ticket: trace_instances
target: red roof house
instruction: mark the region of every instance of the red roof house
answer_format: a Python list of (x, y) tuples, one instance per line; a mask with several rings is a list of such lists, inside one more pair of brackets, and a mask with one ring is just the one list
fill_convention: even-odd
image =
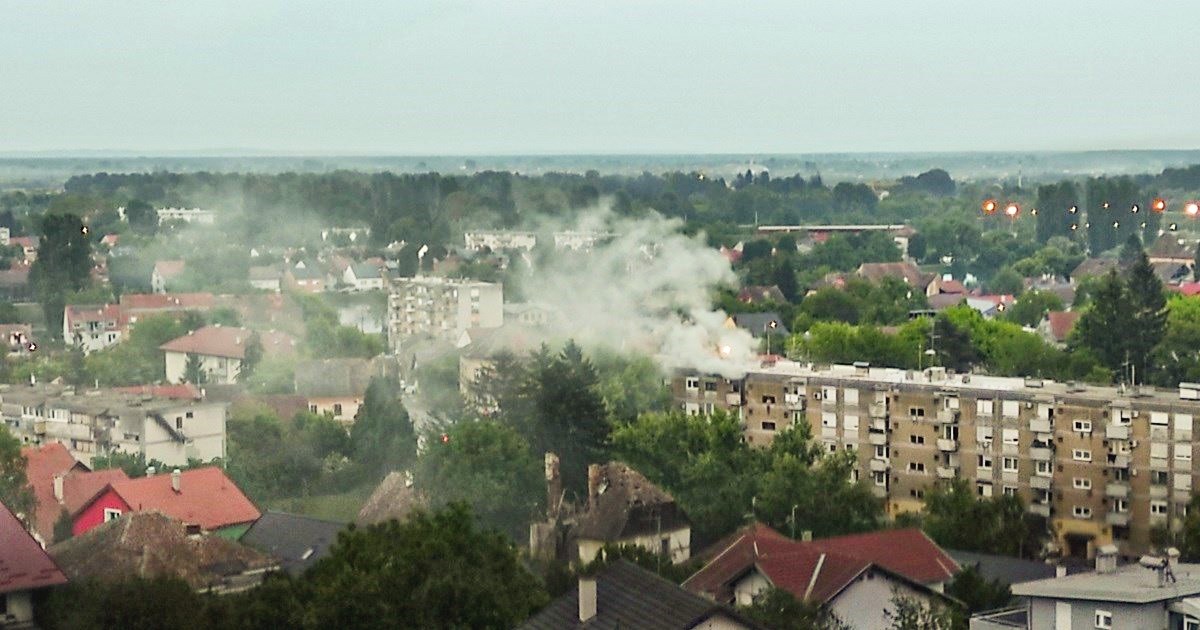
[(0, 622), (7, 624), (31, 624), (33, 617), (32, 594), (34, 590), (63, 584), (67, 582), (67, 578), (56, 564), (24, 527), (18, 518), (5, 506), (0, 503), (0, 602), (4, 603), (7, 619), (0, 617)]
[(1080, 312), (1074, 311), (1049, 311), (1039, 325), (1038, 330), (1047, 341), (1057, 344), (1062, 344), (1066, 342), (1080, 316)]
[(260, 517), (260, 511), (219, 467), (209, 466), (180, 472), (164, 473), (140, 478), (120, 480), (109, 484), (91, 498), (74, 516), (73, 534), (78, 535), (125, 513), (155, 510), (191, 526), (198, 526), (202, 531), (225, 532), (235, 536)]
[[(763, 590), (772, 586), (787, 591), (799, 599), (824, 607), (852, 627), (886, 627), (885, 611), (894, 591), (922, 600), (933, 601), (944, 599), (940, 589), (960, 570), (958, 564), (918, 529), (887, 530), (808, 541), (794, 541), (761, 524), (754, 524), (725, 539), (700, 556), (709, 561), (682, 584), (685, 589), (723, 603), (747, 605)], [(863, 602), (879, 602), (865, 607)]]
[(126, 479), (126, 474), (120, 469), (92, 471), (73, 457), (65, 445), (58, 442), (54, 442), (38, 447), (24, 447), (21, 452), (26, 461), (26, 478), (33, 491), (36, 503), (32, 533), (44, 544), (52, 544), (54, 526), (65, 509), (70, 515), (78, 510), (100, 490), (110, 483)]

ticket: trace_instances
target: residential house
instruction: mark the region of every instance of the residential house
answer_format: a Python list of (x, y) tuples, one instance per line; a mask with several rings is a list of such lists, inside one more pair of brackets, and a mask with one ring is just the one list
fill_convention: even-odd
[(726, 604), (749, 605), (757, 595), (772, 587), (783, 589), (802, 601), (824, 608), (853, 628), (889, 627), (886, 611), (893, 596), (902, 595), (927, 605), (948, 603), (941, 591), (959, 569), (957, 563), (918, 529), (897, 529), (806, 541), (794, 541), (764, 525), (755, 523), (734, 533), (705, 552), (706, 564), (682, 584), (685, 589)]
[(378, 484), (360, 510), (355, 520), (357, 526), (366, 526), (391, 520), (404, 521), (414, 510), (424, 507), (428, 501), (415, 489), (411, 473), (398, 471), (391, 472)]
[(342, 275), (342, 281), (356, 291), (382, 290), (384, 286), (384, 281), (380, 266), (366, 262), (350, 264)]
[(0, 503), (0, 628), (34, 628), (33, 604), (34, 594), (38, 591), (67, 583), (67, 577), (55, 562), (25, 528), (23, 524), (9, 508)]
[(64, 307), (63, 328), (63, 341), (69, 347), (78, 348), (86, 354), (116, 345), (126, 332), (128, 321), (120, 305), (68, 305)]
[(29, 284), (30, 264), (14, 264), (8, 270), (0, 270), (0, 298), (11, 302), (28, 300), (33, 296)]
[(81, 390), (57, 384), (31, 385), (0, 385), (0, 413), (10, 432), (24, 444), (37, 445), (59, 442), (66, 446), (75, 458), (89, 466), (94, 456), (121, 453), (141, 455), (147, 460), (155, 459), (171, 465), (184, 465), (190, 460), (208, 461), (225, 457), (226, 421), (226, 404), (200, 399), (161, 398), (152, 394), (134, 394), (113, 390), (92, 389)]
[(1196, 243), (1189, 243), (1172, 233), (1166, 233), (1159, 237), (1146, 252), (1150, 263), (1176, 263), (1190, 267), (1195, 263)]
[(986, 318), (992, 318), (998, 316), (1015, 303), (1015, 298), (1011, 295), (996, 295), (981, 294), (965, 296), (967, 305), (978, 311)]
[(36, 504), (31, 530), (36, 539), (44, 546), (54, 543), (54, 528), (65, 512), (68, 517), (77, 511), (98, 492), (111, 482), (127, 479), (127, 475), (119, 468), (91, 471), (81, 462), (77, 460), (63, 444), (55, 442), (36, 447), (32, 446), (22, 448), (21, 453), (26, 461), (25, 475), (33, 492)]
[(169, 473), (160, 473), (138, 478), (119, 480), (109, 483), (73, 514), (73, 534), (77, 536), (126, 513), (156, 511), (205, 532), (212, 532), (233, 540), (238, 539), (261, 514), (258, 509), (226, 475), (219, 466), (207, 466), (183, 471), (176, 469)]
[(250, 266), (248, 274), (248, 280), (251, 287), (256, 289), (276, 292), (280, 291), (284, 274), (274, 265), (267, 265), (263, 266)]
[(1191, 278), (1192, 276), (1192, 265), (1187, 263), (1183, 263), (1172, 261), (1150, 263), (1154, 273), (1164, 285), (1177, 285)]
[(588, 466), (588, 496), (585, 508), (579, 515), (574, 534), (577, 542), (577, 555), (573, 559), (584, 565), (591, 562), (605, 545), (620, 546), (624, 545), (637, 546), (662, 556), (677, 564), (686, 561), (690, 557), (691, 525), (687, 515), (670, 494), (659, 488), (634, 469), (620, 462), (610, 462), (604, 465), (592, 464)]
[(510, 322), (527, 327), (545, 327), (561, 322), (562, 314), (556, 309), (544, 304), (524, 302), (522, 303), (509, 303), (503, 305), (504, 321)]
[(1193, 630), (1200, 627), (1200, 564), (1178, 564), (1178, 552), (1172, 549), (1164, 556), (1146, 556), (1138, 563), (1118, 565), (1116, 548), (1101, 548), (1097, 554), (1095, 571), (1014, 584), (1012, 594), (1024, 599), (1024, 603), (1015, 608), (976, 615), (969, 621), (972, 630), (1010, 630), (1015, 627), (1033, 630), (1153, 628), (1169, 628), (1175, 630)]
[(165, 374), (168, 382), (179, 383), (188, 380), (188, 360), (195, 356), (206, 382), (228, 384), (237, 382), (248, 345), (256, 333), (262, 346), (264, 357), (294, 355), (296, 342), (289, 335), (275, 331), (257, 333), (245, 328), (215, 325), (203, 327), (161, 345), (165, 358)]
[(21, 237), (10, 237), (8, 246), (21, 246), (23, 261), (26, 265), (30, 265), (36, 260), (40, 239), (35, 236), (25, 236)]
[(181, 579), (196, 591), (220, 594), (239, 592), (260, 585), (266, 574), (278, 567), (278, 563), (265, 554), (239, 542), (203, 532), (188, 523), (161, 512), (147, 511), (123, 514), (51, 547), (48, 551), (72, 580), (94, 580), (102, 582), (115, 582), (136, 578), (171, 577)]
[(888, 263), (862, 263), (856, 271), (858, 276), (872, 282), (878, 282), (885, 278), (891, 277), (900, 280), (913, 287), (916, 291), (926, 292), (929, 284), (934, 277), (921, 271), (916, 265), (910, 262), (892, 262)]
[(788, 300), (777, 285), (749, 285), (742, 288), (739, 292), (737, 298), (740, 302), (751, 304), (786, 304)]
[(1083, 280), (1089, 277), (1096, 277), (1106, 275), (1109, 271), (1118, 269), (1119, 265), (1117, 259), (1103, 258), (1087, 258), (1078, 264), (1070, 275), (1070, 281), (1074, 284), (1078, 284)]
[(186, 269), (185, 261), (181, 260), (160, 260), (155, 262), (151, 276), (151, 288), (154, 293), (166, 293), (168, 289), (173, 283), (177, 279), (183, 274)]
[(206, 313), (214, 307), (215, 299), (213, 294), (205, 292), (193, 293), (122, 294), (119, 300), (119, 306), (129, 326), (135, 324), (139, 318), (154, 315), (170, 315), (177, 318), (188, 312)]
[(952, 557), (958, 565), (965, 570), (969, 567), (977, 570), (983, 579), (1010, 585), (1055, 577), (1061, 570), (1065, 574), (1067, 569), (1066, 565), (1056, 565), (1048, 562), (993, 554), (947, 549), (946, 553)]
[(304, 397), (309, 412), (320, 415), (327, 414), (345, 425), (353, 422), (362, 403), (368, 386), (376, 373), (372, 361), (359, 358), (346, 358), (302, 361), (296, 364), (294, 372), (295, 394)]
[(765, 337), (768, 333), (778, 336), (786, 336), (790, 334), (785, 324), (777, 313), (770, 311), (766, 312), (746, 313), (737, 313), (729, 317), (725, 323), (726, 328), (739, 328), (745, 330), (757, 338)]
[(926, 288), (925, 293), (927, 297), (931, 297), (941, 294), (956, 295), (965, 297), (968, 292), (966, 288), (960, 281), (954, 280), (952, 276), (948, 274), (935, 277)]
[(702, 628), (717, 628), (730, 630), (757, 629), (762, 627), (730, 607), (691, 593), (657, 575), (624, 560), (618, 560), (592, 576), (580, 576), (576, 588), (564, 594), (519, 626), (518, 630), (543, 630), (633, 628), (660, 630), (688, 630)]
[(459, 389), (465, 403), (474, 408), (478, 412), (486, 415), (497, 411), (497, 401), (480, 399), (483, 393), (476, 387), (482, 374), (487, 370), (494, 368), (496, 358), (502, 354), (520, 356), (536, 350), (546, 338), (545, 332), (536, 327), (515, 323), (508, 323), (498, 328), (476, 328), (465, 330), (454, 344), (459, 350)]
[(8, 340), (9, 354), (20, 355), (24, 355), (37, 350), (38, 346), (32, 336), (32, 324), (13, 323), (11, 324), (0, 324), (0, 340)]
[(566, 230), (554, 232), (553, 236), (554, 248), (560, 251), (589, 251), (598, 245), (614, 237), (612, 233), (593, 230)]
[(1037, 330), (1040, 335), (1048, 342), (1058, 347), (1064, 347), (1080, 316), (1080, 312), (1074, 311), (1049, 311), (1039, 324)]
[(295, 577), (299, 576), (321, 559), (327, 556), (331, 547), (336, 543), (338, 534), (346, 524), (304, 516), (268, 511), (261, 516), (240, 538), (240, 542), (265, 552), (279, 562), (283, 570)]
[(297, 291), (309, 293), (319, 293), (326, 290), (326, 276), (314, 263), (301, 260), (287, 267), (284, 276), (284, 282), (290, 288)]

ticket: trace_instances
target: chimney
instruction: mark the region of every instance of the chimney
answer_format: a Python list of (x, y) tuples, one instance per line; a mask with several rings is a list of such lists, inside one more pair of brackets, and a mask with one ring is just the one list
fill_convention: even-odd
[(177, 468), (172, 471), (171, 476), (171, 482), (172, 490), (176, 493), (181, 493), (181, 479), (182, 475), (180, 469)]
[(578, 599), (578, 604), (579, 620), (581, 623), (591, 621), (597, 614), (598, 603), (597, 590), (597, 579), (593, 576), (582, 576), (579, 578)]
[(146, 470), (146, 475), (147, 477), (151, 477), (155, 475), (157, 471), (156, 467), (154, 466), (148, 466)]
[[(562, 493), (562, 484), (560, 472), (560, 461), (557, 455), (551, 452), (547, 452), (544, 456), (544, 470), (547, 492), (547, 512), (551, 517), (556, 513)], [(589, 481), (589, 494), (591, 489), (591, 485)], [(591, 477), (589, 473), (589, 480)]]
[(1113, 545), (1104, 545), (1097, 550), (1095, 560), (1095, 571), (1099, 574), (1106, 574), (1115, 572), (1117, 567), (1117, 547)]
[(1055, 578), (1067, 577), (1067, 566), (1060, 564), (1055, 566)]
[(64, 497), (64, 473), (60, 473), (53, 476), (53, 493), (55, 500), (61, 503)]
[(588, 510), (595, 509), (598, 497), (600, 492), (599, 487), (601, 482), (602, 468), (601, 464), (589, 464), (587, 476), (588, 484)]
[(801, 533), (801, 542), (811, 542), (813, 538), (813, 534), (812, 530), (803, 530)]

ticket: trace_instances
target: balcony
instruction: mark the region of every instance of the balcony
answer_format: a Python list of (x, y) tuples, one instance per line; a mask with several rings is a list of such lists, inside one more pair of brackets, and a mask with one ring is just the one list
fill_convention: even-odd
[(937, 441), (937, 446), (940, 451), (947, 452), (952, 452), (957, 450), (958, 446), (958, 441), (953, 439), (939, 438)]
[(886, 403), (880, 402), (874, 402), (869, 405), (869, 415), (874, 418), (885, 418), (887, 415), (887, 408)]
[(823, 396), (821, 400), (822, 406), (827, 409), (833, 409), (837, 407), (837, 402), (836, 397), (829, 397), (827, 398)]
[(1036, 461), (1051, 461), (1053, 457), (1053, 452), (1051, 448), (1047, 447), (1031, 447), (1029, 450), (1030, 458)]
[(951, 467), (938, 466), (936, 469), (936, 474), (939, 479), (954, 479), (957, 475), (957, 470)]
[(877, 498), (883, 499), (888, 497), (888, 492), (886, 487), (876, 485), (872, 485), (871, 488), (872, 494)]
[(1169, 493), (1168, 487), (1163, 485), (1151, 485), (1149, 488), (1149, 497), (1152, 499), (1166, 499)]
[(1030, 430), (1036, 433), (1050, 433), (1052, 429), (1050, 420), (1045, 419), (1030, 420)]
[(1128, 512), (1108, 512), (1105, 518), (1107, 524), (1111, 526), (1128, 526), (1130, 521), (1130, 516)]
[(1105, 435), (1106, 439), (1113, 440), (1125, 440), (1129, 438), (1129, 426), (1120, 426), (1111, 424), (1106, 426)]
[(1047, 476), (1035, 475), (1029, 478), (1030, 487), (1036, 489), (1049, 490), (1052, 484), (1052, 478)]
[(938, 423), (951, 424), (959, 421), (959, 411), (952, 409), (944, 409), (938, 411), (937, 416)]
[(868, 443), (872, 445), (879, 446), (887, 444), (887, 438), (886, 434), (874, 431), (868, 433)]
[(734, 407), (741, 405), (741, 397), (739, 393), (727, 393), (725, 396), (725, 402), (727, 406)]
[(1030, 513), (1038, 515), (1047, 518), (1050, 516), (1050, 507), (1048, 504), (1030, 503), (1027, 508)]
[(1129, 495), (1129, 486), (1127, 483), (1117, 482), (1111, 482), (1106, 484), (1105, 495), (1111, 498), (1127, 498)]
[(887, 421), (884, 419), (877, 418), (871, 420), (869, 426), (870, 430), (880, 432), (885, 432), (888, 430)]
[(1130, 459), (1128, 455), (1109, 454), (1107, 458), (1107, 466), (1113, 468), (1123, 468), (1121, 469), (1129, 468), (1130, 463)]
[(798, 410), (806, 409), (807, 398), (798, 394), (785, 394), (784, 399), (785, 404), (789, 409)]
[(890, 463), (886, 460), (873, 458), (869, 462), (869, 469), (873, 472), (886, 472), (890, 467)]

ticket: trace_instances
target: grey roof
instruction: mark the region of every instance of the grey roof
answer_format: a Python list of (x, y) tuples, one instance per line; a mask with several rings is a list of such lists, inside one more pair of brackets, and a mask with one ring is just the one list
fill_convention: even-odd
[(356, 278), (361, 280), (366, 279), (376, 279), (381, 278), (380, 269), (374, 265), (365, 262), (363, 263), (356, 263), (351, 266), (353, 273)]
[(590, 508), (579, 519), (578, 538), (611, 542), (627, 539), (642, 534), (672, 531), (690, 526), (690, 521), (685, 513), (670, 495), (656, 486), (637, 471), (620, 462), (611, 462), (601, 467), (600, 478), (603, 489)]
[(1041, 579), (1054, 578), (1056, 570), (1054, 566), (1041, 561), (1027, 560), (997, 555), (947, 549), (946, 551), (961, 567), (977, 566), (983, 578), (990, 580), (997, 580), (1009, 585)]
[(580, 622), (578, 616), (578, 587), (550, 603), (547, 607), (518, 627), (524, 630), (560, 630), (574, 628), (593, 630), (621, 629), (666, 630), (682, 630), (692, 628), (715, 616), (725, 617), (748, 629), (761, 627), (726, 607), (687, 591), (663, 578), (621, 559), (597, 574), (597, 614), (585, 624)]
[(1119, 602), (1139, 604), (1182, 598), (1200, 594), (1200, 564), (1181, 564), (1174, 565), (1174, 572), (1177, 581), (1167, 588), (1159, 587), (1156, 572), (1136, 564), (1125, 565), (1110, 573), (1100, 573), (1092, 572), (1020, 583), (1012, 586), (1013, 595), (1025, 597)]
[(309, 397), (359, 397), (364, 395), (373, 374), (371, 364), (368, 360), (350, 358), (303, 361), (297, 364), (294, 372), (295, 390), (298, 395)]
[(336, 542), (338, 533), (344, 528), (344, 524), (280, 512), (268, 512), (263, 514), (241, 537), (240, 542), (261, 550), (278, 559), (283, 569), (294, 576), (298, 576), (319, 560), (327, 555), (331, 546)]
[(773, 330), (776, 334), (785, 336), (790, 334), (785, 324), (779, 315), (775, 312), (767, 311), (769, 312), (751, 313), (739, 313), (733, 315), (733, 320), (738, 327), (746, 330), (756, 337), (764, 335), (768, 325), (774, 322), (777, 327)]

